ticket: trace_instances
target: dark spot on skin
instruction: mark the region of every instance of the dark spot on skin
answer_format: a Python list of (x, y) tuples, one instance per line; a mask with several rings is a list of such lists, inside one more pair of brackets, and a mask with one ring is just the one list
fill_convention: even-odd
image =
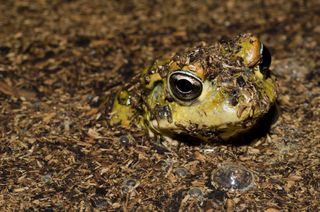
[(154, 73), (157, 71), (153, 69), (155, 68), (151, 67), (152, 68), (148, 69), (147, 74), (150, 75), (154, 74)]
[(178, 61), (180, 58), (179, 54), (178, 53), (174, 55), (172, 59), (174, 61)]
[(237, 63), (241, 65), (242, 66), (244, 66), (244, 59), (240, 57), (237, 58)]
[(172, 115), (170, 107), (168, 105), (162, 106), (157, 105), (154, 109), (153, 112), (153, 116), (157, 119), (164, 119), (166, 118), (169, 123), (172, 123)]
[(169, 67), (168, 64), (164, 64), (166, 65), (158, 66), (158, 67), (157, 71), (162, 78), (168, 77), (167, 76)]
[(234, 90), (231, 90), (230, 94), (229, 101), (232, 106), (234, 106), (238, 104), (238, 97), (239, 97), (238, 93), (239, 93), (237, 89), (232, 89)]
[(245, 86), (246, 83), (242, 76), (239, 76), (236, 80), (237, 86), (241, 87)]
[(252, 75), (253, 71), (252, 69), (248, 68), (247, 67), (244, 71), (245, 75), (248, 76)]
[(166, 92), (166, 95), (165, 100), (167, 100), (169, 102), (173, 102), (174, 100), (170, 93), (168, 92)]
[(190, 63), (192, 63), (196, 61), (200, 60), (200, 58), (202, 58), (205, 53), (205, 51), (200, 47), (190, 52), (188, 56), (189, 57)]
[(149, 84), (150, 82), (150, 77), (149, 76), (145, 76), (145, 78), (144, 79), (146, 84)]

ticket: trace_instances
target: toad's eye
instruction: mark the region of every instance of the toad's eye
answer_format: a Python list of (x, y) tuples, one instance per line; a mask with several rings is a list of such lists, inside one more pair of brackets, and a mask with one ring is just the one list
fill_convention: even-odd
[(188, 71), (175, 71), (169, 75), (168, 84), (170, 93), (172, 94), (175, 99), (183, 103), (188, 103), (195, 99), (201, 95), (203, 84), (202, 86), (202, 81), (196, 76), (190, 72)]

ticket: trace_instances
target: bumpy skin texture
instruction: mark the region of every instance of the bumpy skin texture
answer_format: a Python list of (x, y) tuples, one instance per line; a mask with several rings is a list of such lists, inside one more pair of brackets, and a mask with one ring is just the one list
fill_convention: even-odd
[(157, 62), (150, 68), (146, 70), (130, 84), (125, 87), (116, 97), (111, 114), (110, 125), (120, 124), (126, 127), (137, 123), (141, 127), (147, 129), (150, 133), (173, 137), (179, 134), (187, 135), (208, 141), (215, 140), (226, 140), (252, 128), (256, 123), (270, 108), (275, 101), (277, 95), (275, 82), (271, 77), (263, 57), (263, 47), (258, 38), (249, 34), (243, 34), (231, 40), (211, 45), (206, 44), (178, 53), (168, 61)]

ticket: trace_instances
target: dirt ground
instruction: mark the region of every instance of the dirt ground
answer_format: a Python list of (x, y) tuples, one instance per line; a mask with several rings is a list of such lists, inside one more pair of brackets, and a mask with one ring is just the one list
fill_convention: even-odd
[[(0, 0), (0, 198), (0, 210), (57, 211), (63, 210), (156, 211), (314, 211), (320, 211), (320, 95), (320, 2), (316, 0), (257, 0), (229, 1), (135, 0), (130, 1), (76, 0), (18, 0), (14, 1)], [(203, 41), (214, 42), (225, 36), (233, 36), (244, 32), (251, 32), (258, 35), (269, 48), (273, 57), (271, 69), (278, 81), (279, 89), (277, 116), (268, 133), (244, 145), (230, 143), (189, 145), (184, 143), (168, 151), (142, 135), (125, 136), (128, 132), (110, 130), (106, 125), (106, 119), (98, 109), (105, 93), (112, 87), (121, 85), (157, 58)], [(212, 186), (211, 177), (212, 171), (227, 164), (244, 167), (254, 174), (254, 186), (242, 193), (231, 193)]]

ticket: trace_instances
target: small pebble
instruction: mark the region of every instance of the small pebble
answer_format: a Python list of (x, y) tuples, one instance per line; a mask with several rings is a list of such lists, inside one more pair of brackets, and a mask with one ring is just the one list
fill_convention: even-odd
[(174, 171), (175, 174), (179, 177), (183, 178), (188, 176), (189, 174), (189, 172), (186, 168), (182, 167), (177, 167)]
[(49, 174), (47, 174), (43, 176), (43, 179), (46, 184), (52, 184), (53, 182), (52, 176)]
[(200, 199), (203, 198), (203, 194), (201, 190), (199, 188), (195, 187), (196, 188), (191, 188), (188, 193), (191, 197)]
[(119, 137), (119, 140), (122, 145), (126, 147), (128, 147), (130, 143), (130, 139), (128, 135), (123, 135)]
[(133, 190), (138, 186), (138, 181), (137, 181), (134, 179), (129, 179), (125, 181), (124, 181), (121, 188), (122, 188), (122, 192), (125, 193), (131, 192)]
[(212, 185), (215, 187), (225, 191), (241, 191), (239, 192), (245, 191), (252, 187), (254, 182), (254, 178), (252, 173), (244, 167), (240, 165), (232, 164), (227, 164), (218, 168), (212, 172), (211, 181)]

